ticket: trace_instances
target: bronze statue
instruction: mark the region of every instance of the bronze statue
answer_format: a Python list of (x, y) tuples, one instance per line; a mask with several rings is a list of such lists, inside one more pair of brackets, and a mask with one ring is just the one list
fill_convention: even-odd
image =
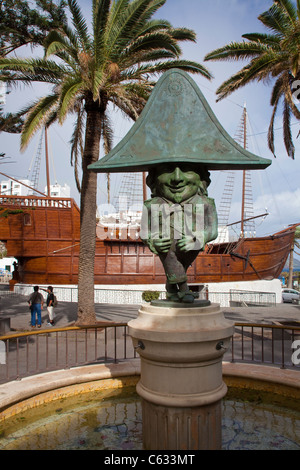
[(196, 295), (190, 291), (187, 282), (187, 269), (193, 263), (200, 251), (204, 249), (206, 243), (213, 240), (217, 237), (217, 215), (214, 200), (207, 197), (207, 188), (210, 182), (208, 171), (202, 165), (182, 164), (162, 164), (151, 170), (147, 178), (147, 183), (152, 193), (152, 198), (144, 203), (144, 209), (141, 227), (141, 237), (153, 253), (158, 255), (164, 267), (166, 279), (167, 300), (193, 303)]
[(236, 143), (220, 124), (197, 85), (186, 72), (172, 68), (162, 76), (156, 85), (141, 115), (127, 134), (110, 153), (89, 167), (94, 172), (149, 172), (147, 183), (152, 192), (151, 200), (145, 201), (141, 232), (141, 236), (152, 252), (157, 254), (162, 261), (166, 274), (167, 297), (171, 300), (189, 303), (194, 301), (194, 294), (188, 290), (186, 272), (206, 243), (217, 238), (217, 217), (214, 201), (207, 196), (207, 188), (210, 182), (209, 171), (223, 170), (264, 169), (270, 165), (271, 161), (254, 155)]

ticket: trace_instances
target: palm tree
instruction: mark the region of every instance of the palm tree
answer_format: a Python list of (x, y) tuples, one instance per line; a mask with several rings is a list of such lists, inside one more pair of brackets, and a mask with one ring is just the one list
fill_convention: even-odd
[[(62, 24), (62, 31), (52, 30), (45, 41), (45, 59), (34, 59), (4, 58), (0, 60), (0, 70), (9, 74), (13, 82), (31, 83), (36, 81), (49, 83), (53, 85), (51, 93), (35, 102), (26, 110), (27, 116), (21, 135), (21, 144), (24, 148), (34, 133), (42, 126), (49, 125), (57, 119), (61, 124), (71, 112), (76, 115), (71, 153), (78, 185), (81, 191), (81, 222), (78, 291), (78, 324), (95, 323), (94, 294), (94, 263), (96, 236), (96, 206), (97, 174), (87, 170), (88, 166), (99, 159), (100, 141), (102, 137), (106, 153), (110, 150), (112, 143), (112, 128), (109, 118), (109, 103), (120, 109), (125, 115), (136, 121), (155, 84), (150, 78), (174, 67), (180, 68), (192, 73), (199, 73), (208, 78), (211, 77), (207, 69), (198, 63), (179, 59), (181, 52), (178, 41), (195, 41), (195, 32), (185, 28), (173, 28), (168, 21), (152, 18), (158, 9), (164, 5), (167, 0), (93, 0), (92, 13), (92, 30), (91, 33), (76, 0), (68, 0), (73, 28)], [(80, 157), (82, 166), (82, 179), (80, 185), (77, 173), (77, 161)], [(53, 55), (57, 61), (48, 58)]]
[[(58, 0), (57, 6), (53, 1), (45, 0), (36, 0), (29, 5), (26, 0), (1, 0), (0, 5), (0, 27), (1, 31), (0, 42), (0, 57), (10, 54), (23, 46), (30, 45), (31, 49), (42, 44), (51, 29), (53, 29), (66, 22), (65, 8), (65, 4), (64, 0)], [(3, 106), (0, 104), (0, 132), (15, 133), (20, 133), (23, 123), (23, 117), (19, 114), (3, 113)]]
[(291, 129), (291, 118), (293, 114), (298, 119), (300, 119), (300, 113), (293, 99), (293, 94), (295, 94), (300, 76), (300, 0), (296, 0), (296, 5), (290, 0), (275, 0), (271, 8), (267, 11), (261, 14), (258, 18), (269, 31), (265, 34), (258, 33), (246, 34), (242, 36), (247, 41), (239, 42), (233, 42), (206, 55), (205, 60), (249, 60), (249, 63), (223, 83), (217, 90), (218, 100), (225, 98), (236, 90), (254, 81), (264, 81), (268, 83), (271, 79), (275, 79), (271, 97), (271, 104), (273, 108), (268, 135), (268, 146), (275, 156), (274, 137), (274, 121), (280, 103), (283, 102), (283, 134), (285, 147), (290, 158), (294, 158), (295, 151)]

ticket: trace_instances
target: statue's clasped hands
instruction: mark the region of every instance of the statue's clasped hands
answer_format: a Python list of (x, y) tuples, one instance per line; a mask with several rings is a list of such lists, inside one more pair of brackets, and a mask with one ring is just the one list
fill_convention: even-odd
[[(184, 237), (181, 239), (177, 241), (176, 246), (179, 251), (186, 252), (197, 249), (199, 249), (197, 241), (195, 237)], [(156, 239), (152, 241), (153, 246), (158, 253), (167, 253), (170, 249), (173, 243), (174, 242), (170, 239)], [(197, 243), (197, 248), (196, 246)]]

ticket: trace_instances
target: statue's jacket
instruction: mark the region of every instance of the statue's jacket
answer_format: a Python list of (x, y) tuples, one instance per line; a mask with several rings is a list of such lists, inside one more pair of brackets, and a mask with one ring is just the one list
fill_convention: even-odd
[(141, 227), (141, 237), (153, 253), (158, 254), (153, 244), (154, 239), (169, 239), (177, 241), (185, 237), (193, 237), (195, 244), (195, 251), (200, 251), (204, 249), (205, 244), (217, 238), (218, 234), (218, 227), (217, 214), (214, 200), (206, 196), (197, 194), (181, 203), (176, 204), (171, 202), (160, 196), (154, 197), (144, 202), (144, 206)]

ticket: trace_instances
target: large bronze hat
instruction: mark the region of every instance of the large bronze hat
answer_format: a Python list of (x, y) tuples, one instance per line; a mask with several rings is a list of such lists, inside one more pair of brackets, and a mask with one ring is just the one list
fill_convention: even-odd
[(88, 168), (97, 172), (128, 172), (147, 171), (161, 163), (180, 163), (185, 162), (204, 165), (207, 170), (242, 169), (264, 169), (270, 165), (272, 161), (254, 155), (235, 142), (220, 124), (197, 85), (188, 74), (178, 69), (171, 69), (162, 76), (155, 86), (143, 111), (128, 133), (111, 152)]

